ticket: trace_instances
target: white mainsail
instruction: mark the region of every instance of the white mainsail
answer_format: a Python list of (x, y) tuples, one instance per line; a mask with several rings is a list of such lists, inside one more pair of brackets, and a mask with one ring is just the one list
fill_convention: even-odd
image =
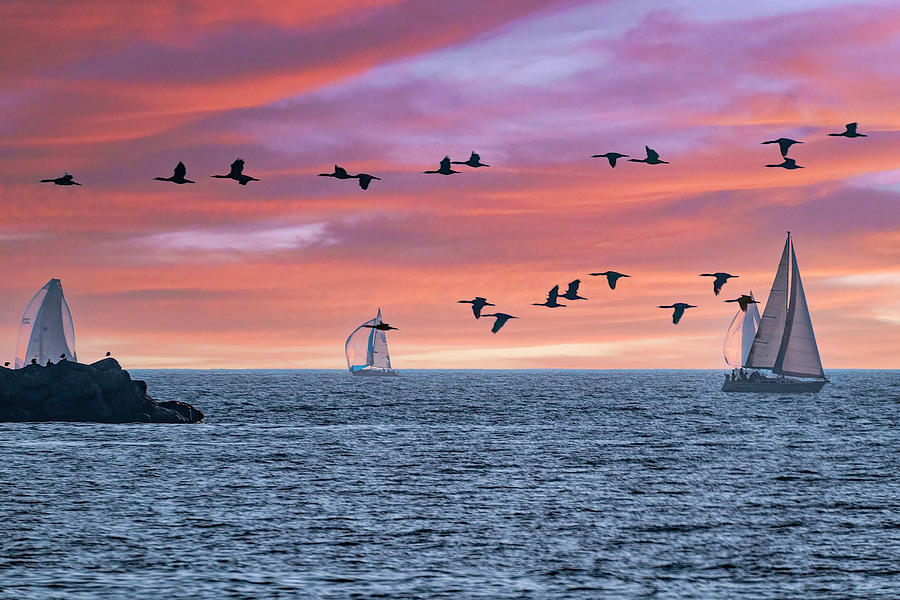
[(788, 299), (788, 280), (790, 236), (786, 241), (777, 272), (748, 357), (744, 367), (755, 368), (772, 369), (778, 356), (784, 331)]
[(793, 247), (791, 249), (792, 275), (790, 304), (787, 314), (784, 336), (779, 354), (773, 369), (777, 373), (790, 376), (824, 378), (824, 374), (812, 326), (811, 319)]
[(362, 324), (351, 333), (345, 344), (345, 352), (348, 368), (352, 373), (364, 370), (391, 370), (390, 357), (387, 344), (385, 332), (368, 326), (381, 324), (383, 322), (380, 308), (379, 308), (376, 317)]
[[(746, 311), (738, 309), (726, 333), (723, 349), (723, 354), (726, 364), (736, 369), (746, 364), (750, 351), (752, 347), (760, 320), (760, 315), (756, 304), (749, 304)], [(751, 298), (755, 299), (751, 289), (750, 294)]]
[(77, 360), (75, 350), (74, 327), (70, 311), (64, 297), (60, 279), (52, 279), (42, 287), (27, 305), (19, 329), (16, 352), (15, 367), (22, 368), (35, 359), (40, 364), (45, 364), (49, 360), (55, 362), (63, 355), (72, 360)]

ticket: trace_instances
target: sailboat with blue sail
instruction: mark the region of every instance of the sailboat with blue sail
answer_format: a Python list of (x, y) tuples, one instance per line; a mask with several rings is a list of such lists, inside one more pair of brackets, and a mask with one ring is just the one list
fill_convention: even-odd
[(392, 369), (386, 338), (386, 332), (373, 327), (383, 323), (381, 310), (379, 307), (376, 317), (358, 326), (349, 336), (345, 344), (345, 354), (349, 372), (356, 376), (398, 376), (398, 372)]
[(727, 377), (722, 390), (728, 392), (766, 392), (777, 393), (818, 392), (827, 381), (824, 374), (791, 236), (789, 231), (775, 278), (749, 352), (741, 358), (743, 368), (751, 371), (749, 377)]

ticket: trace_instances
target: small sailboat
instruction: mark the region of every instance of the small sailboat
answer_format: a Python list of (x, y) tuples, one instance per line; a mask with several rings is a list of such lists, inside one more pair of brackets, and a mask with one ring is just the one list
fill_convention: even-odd
[(345, 353), (349, 372), (353, 375), (360, 376), (396, 376), (400, 374), (391, 368), (390, 358), (386, 338), (386, 332), (373, 327), (383, 323), (381, 311), (379, 307), (376, 317), (358, 326), (350, 335), (345, 344)]
[[(766, 305), (748, 352), (744, 354), (742, 341), (741, 364), (743, 368), (751, 371), (749, 377), (743, 374), (739, 379), (727, 375), (722, 390), (728, 392), (764, 392), (777, 393), (818, 392), (827, 381), (824, 375), (791, 237), (789, 232)], [(741, 326), (743, 334), (747, 320), (754, 318), (746, 316)], [(756, 307), (752, 303), (748, 308), (747, 315)], [(775, 375), (769, 378), (768, 373)]]
[(22, 368), (35, 360), (38, 364), (45, 365), (48, 360), (55, 362), (64, 356), (69, 360), (76, 361), (74, 330), (73, 320), (68, 306), (65, 300), (60, 280), (54, 278), (47, 282), (35, 295), (27, 305), (21, 321), (17, 340), (15, 368)]
[[(746, 362), (752, 346), (760, 320), (760, 315), (756, 304), (752, 303), (747, 305), (746, 311), (739, 308), (731, 322), (726, 334), (723, 346), (723, 354), (726, 365), (734, 369), (741, 369)], [(749, 296), (755, 300), (752, 289)]]

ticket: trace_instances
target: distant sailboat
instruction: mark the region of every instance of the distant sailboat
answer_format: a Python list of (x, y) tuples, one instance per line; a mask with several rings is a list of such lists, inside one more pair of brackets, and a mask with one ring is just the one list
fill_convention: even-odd
[[(742, 367), (754, 370), (749, 377), (736, 380), (727, 377), (722, 389), (727, 392), (770, 392), (775, 393), (818, 392), (826, 382), (819, 354), (791, 237), (789, 232), (765, 308), (747, 356), (742, 355)], [(767, 377), (759, 370), (771, 372), (778, 377)], [(748, 315), (755, 304), (748, 306)]]
[(57, 361), (62, 354), (72, 361), (77, 361), (75, 350), (74, 328), (71, 314), (64, 297), (60, 279), (52, 279), (36, 293), (27, 306), (21, 321), (17, 342), (15, 368), (21, 368), (31, 363), (34, 358), (38, 364), (45, 365), (48, 360)]
[(379, 307), (376, 317), (362, 324), (351, 333), (345, 344), (345, 352), (348, 368), (352, 375), (369, 376), (395, 376), (400, 374), (391, 367), (385, 331), (371, 327), (382, 323), (382, 315)]
[[(746, 362), (753, 344), (760, 319), (760, 315), (756, 304), (747, 304), (747, 311), (738, 309), (726, 333), (723, 349), (723, 354), (726, 364), (733, 368), (741, 368)], [(751, 289), (750, 296), (755, 300)]]

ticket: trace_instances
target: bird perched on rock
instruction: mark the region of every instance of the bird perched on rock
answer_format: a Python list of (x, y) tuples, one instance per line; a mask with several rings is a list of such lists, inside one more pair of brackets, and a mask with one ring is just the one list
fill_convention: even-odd
[(81, 186), (81, 184), (75, 181), (72, 175), (66, 172), (63, 176), (53, 179), (44, 179), (39, 181), (42, 183), (53, 183), (54, 185), (65, 186), (69, 186), (74, 185)]
[(629, 162), (641, 162), (652, 165), (661, 164), (670, 164), (666, 161), (659, 160), (659, 154), (648, 146), (645, 146), (647, 156), (643, 159), (639, 159), (629, 158)]
[(382, 331), (395, 330), (399, 328), (393, 327), (386, 323), (379, 323), (374, 325), (363, 325), (363, 327), (371, 328)]
[(785, 157), (783, 162), (779, 164), (769, 164), (764, 166), (768, 167), (783, 168), (789, 170), (793, 170), (797, 169), (804, 168), (803, 166), (797, 165), (795, 159)]
[(534, 303), (531, 305), (540, 306), (545, 306), (551, 308), (561, 307), (565, 307), (567, 305), (558, 303), (557, 300), (559, 290), (559, 286), (555, 285), (548, 293), (547, 300), (543, 303)]
[(692, 308), (697, 306), (684, 303), (675, 303), (672, 305), (662, 306), (662, 305), (657, 308), (673, 308), (674, 310), (672, 320), (673, 318), (673, 324), (678, 324), (684, 313), (687, 308)]
[(590, 276), (606, 276), (610, 289), (615, 290), (618, 279), (624, 277), (629, 277), (631, 276), (613, 271), (608, 271), (604, 272), (589, 273)]
[(186, 179), (186, 168), (183, 162), (179, 161), (179, 162), (174, 169), (172, 177), (167, 178), (159, 177), (155, 177), (154, 180), (167, 181), (177, 184), (185, 184), (189, 183), (192, 184), (196, 182)]
[(492, 314), (483, 314), (482, 317), (494, 317), (495, 321), (492, 329), (492, 333), (496, 334), (505, 324), (509, 319), (517, 319), (518, 317), (514, 316), (504, 313), (496, 313)]
[(614, 152), (608, 152), (604, 154), (592, 155), (591, 158), (606, 158), (610, 164), (611, 168), (615, 168), (616, 162), (619, 158), (624, 158), (630, 156)]
[(467, 161), (451, 161), (450, 164), (457, 164), (466, 165), (470, 167), (476, 168), (481, 167), (487, 167), (491, 166), (480, 162), (480, 155), (473, 151), (472, 150), (470, 157)]
[(803, 142), (784, 137), (773, 140), (765, 141), (760, 144), (778, 144), (783, 158), (787, 158), (787, 153), (790, 147), (795, 144), (803, 143)]
[(332, 177), (339, 179), (351, 179), (355, 178), (358, 179), (359, 185), (363, 190), (367, 189), (372, 180), (381, 180), (380, 178), (366, 173), (361, 173), (354, 175), (349, 174), (346, 170), (338, 165), (334, 165), (334, 173), (322, 173), (318, 175)]
[(493, 304), (488, 302), (485, 298), (481, 297), (476, 297), (472, 300), (461, 300), (457, 303), (467, 303), (472, 304), (472, 310), (474, 315), (477, 320), (482, 316), (480, 311), (486, 306), (496, 306)]
[(461, 173), (458, 171), (456, 171), (451, 168), (451, 162), (449, 156), (445, 156), (440, 162), (440, 166), (439, 169), (435, 170), (424, 171), (423, 173), (430, 174), (435, 174), (450, 175), (456, 173)]
[(245, 164), (243, 159), (237, 158), (230, 166), (230, 173), (223, 175), (212, 175), (213, 178), (229, 178), (235, 180), (241, 185), (245, 185), (251, 181), (259, 181), (261, 180), (243, 174), (244, 164)]
[(854, 122), (845, 125), (845, 131), (840, 133), (829, 133), (828, 136), (839, 136), (851, 138), (862, 137), (867, 137), (867, 135), (858, 133), (857, 130), (858, 123)]
[(699, 276), (714, 277), (713, 286), (714, 293), (717, 295), (721, 292), (722, 286), (726, 283), (728, 279), (739, 277), (736, 275), (732, 275), (727, 273), (721, 272), (717, 272), (715, 273), (707, 273), (701, 274)]
[(743, 312), (747, 312), (747, 306), (750, 304), (759, 304), (759, 302), (754, 299), (750, 295), (743, 294), (739, 298), (726, 300), (723, 302), (735, 302), (739, 303), (739, 307)]
[(580, 279), (576, 279), (568, 284), (567, 291), (559, 296), (568, 300), (587, 300), (587, 298), (582, 297), (578, 295), (578, 289), (580, 285)]

